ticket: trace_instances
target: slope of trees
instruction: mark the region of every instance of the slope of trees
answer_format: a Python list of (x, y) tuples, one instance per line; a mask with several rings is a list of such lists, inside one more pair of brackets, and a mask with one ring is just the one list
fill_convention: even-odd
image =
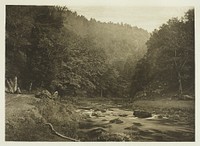
[(65, 20), (64, 27), (72, 31), (76, 34), (82, 38), (89, 38), (94, 45), (102, 50), (105, 54), (107, 66), (106, 72), (103, 76), (103, 82), (101, 79), (101, 85), (100, 93), (104, 96), (114, 96), (125, 97), (129, 96), (129, 92), (131, 83), (131, 78), (133, 74), (135, 66), (138, 60), (141, 59), (147, 50), (145, 42), (149, 39), (149, 34), (145, 30), (134, 27), (129, 26), (131, 25), (120, 23), (122, 24), (115, 24), (111, 22), (107, 23), (103, 23), (96, 20), (92, 18), (88, 20), (83, 16), (79, 16), (76, 12), (72, 12), (68, 10), (65, 14)]
[(177, 91), (181, 95), (189, 91), (187, 90), (194, 91), (194, 47), (194, 10), (189, 10), (184, 17), (180, 19), (180, 20), (176, 18), (170, 19), (167, 23), (162, 25), (158, 30), (154, 30), (150, 38), (147, 42), (148, 51), (144, 58), (139, 61), (136, 68), (133, 78), (132, 84), (132, 88), (131, 92), (133, 97), (138, 91), (147, 90), (152, 90), (152, 83), (157, 83), (157, 88), (161, 88), (165, 86), (165, 89), (172, 91)]
[(44, 6), (6, 6), (6, 78), (13, 78), (17, 76), (19, 80), (19, 85), (22, 89), (27, 90), (31, 84), (33, 89), (41, 88), (45, 88), (53, 91), (58, 90), (61, 95), (73, 95), (82, 94), (92, 96), (128, 96), (128, 90), (130, 87), (130, 79), (135, 67), (137, 61), (143, 56), (146, 51), (146, 47), (145, 43), (149, 36), (147, 32), (141, 29), (124, 24), (102, 23), (93, 19), (87, 20), (84, 16), (80, 16), (64, 7)]
[(36, 86), (40, 86), (49, 84), (51, 79), (54, 78), (54, 69), (56, 64), (55, 57), (58, 58), (57, 54), (62, 47), (58, 46), (59, 44), (59, 37), (61, 37), (60, 30), (62, 27), (62, 12), (57, 10), (59, 8), (40, 7), (42, 8), (37, 7), (15, 6), (7, 6), (6, 11), (6, 77), (11, 78), (14, 76), (18, 76), (21, 80), (21, 86), (27, 87), (30, 81)]

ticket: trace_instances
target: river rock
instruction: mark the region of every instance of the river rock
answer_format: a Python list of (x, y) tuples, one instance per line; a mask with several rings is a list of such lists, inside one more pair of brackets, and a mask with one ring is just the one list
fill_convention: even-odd
[(135, 117), (141, 118), (145, 118), (152, 117), (152, 114), (149, 112), (144, 111), (140, 110), (135, 110), (133, 114)]
[(132, 123), (137, 126), (142, 126), (142, 124), (137, 122)]
[(99, 111), (103, 113), (104, 113), (108, 110), (107, 109), (97, 108), (93, 110), (96, 112)]
[(162, 119), (164, 117), (161, 115), (157, 115), (158, 120), (159, 119)]
[(102, 121), (109, 121), (106, 119), (102, 119)]
[(127, 117), (129, 115), (127, 114), (119, 114), (120, 117)]
[(97, 112), (94, 112), (93, 111), (92, 116), (99, 117), (104, 117), (101, 111), (95, 111)]
[(104, 133), (106, 133), (106, 130), (102, 128), (97, 128), (90, 130), (89, 133), (88, 133), (91, 138), (94, 137), (98, 137), (102, 135)]
[(110, 123), (120, 124), (124, 122), (118, 118), (116, 119), (110, 120)]
[(91, 110), (86, 110), (82, 112), (83, 119), (84, 118), (91, 118), (94, 111), (93, 109), (89, 109)]

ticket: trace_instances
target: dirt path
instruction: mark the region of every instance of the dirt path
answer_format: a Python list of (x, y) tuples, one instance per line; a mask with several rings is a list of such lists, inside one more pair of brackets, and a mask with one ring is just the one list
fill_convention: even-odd
[(79, 130), (80, 136), (85, 141), (107, 140), (112, 141), (112, 139), (102, 139), (102, 134), (107, 133), (107, 138), (109, 134), (110, 135), (121, 136), (119, 137), (125, 137), (124, 141), (125, 140), (132, 141), (194, 141), (194, 129), (190, 127), (191, 126), (184, 123), (170, 120), (166, 117), (159, 117), (158, 115), (154, 115), (150, 118), (138, 118), (133, 116), (133, 111), (124, 109), (119, 105), (112, 103), (106, 102), (103, 104), (96, 101), (88, 101), (86, 102), (82, 102), (77, 110), (77, 112), (81, 113), (85, 118), (80, 124)]

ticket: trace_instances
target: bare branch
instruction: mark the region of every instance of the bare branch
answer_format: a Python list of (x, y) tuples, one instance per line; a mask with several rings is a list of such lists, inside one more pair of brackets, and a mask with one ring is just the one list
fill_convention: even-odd
[(74, 139), (63, 135), (59, 133), (56, 131), (51, 123), (45, 123), (45, 125), (49, 125), (50, 129), (51, 129), (52, 133), (60, 137), (71, 141), (78, 142), (79, 140)]

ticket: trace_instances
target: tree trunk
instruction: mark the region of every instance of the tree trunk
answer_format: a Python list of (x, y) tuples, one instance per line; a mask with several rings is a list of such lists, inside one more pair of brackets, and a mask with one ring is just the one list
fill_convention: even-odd
[(29, 92), (33, 91), (32, 90), (32, 83), (31, 81), (29, 88)]
[(14, 82), (14, 92), (17, 92), (18, 87), (17, 78), (15, 75)]
[(14, 93), (14, 90), (9, 80), (8, 79), (6, 80), (7, 84), (7, 88), (8, 92), (13, 93)]
[(12, 79), (8, 80), (7, 78), (6, 83), (7, 83), (6, 86), (6, 92), (12, 93), (16, 93), (21, 92), (20, 88), (18, 87), (17, 78), (16, 76), (13, 81)]
[(175, 66), (178, 76), (179, 90), (179, 96), (182, 96), (183, 91), (182, 86), (182, 78), (180, 73), (180, 69), (178, 65), (176, 59), (177, 55), (176, 48), (174, 51), (174, 58), (175, 56), (174, 60)]
[(182, 81), (180, 72), (178, 72), (178, 76), (179, 88), (179, 95), (181, 96), (183, 94)]
[(101, 88), (100, 95), (101, 98), (103, 93), (102, 89)]

